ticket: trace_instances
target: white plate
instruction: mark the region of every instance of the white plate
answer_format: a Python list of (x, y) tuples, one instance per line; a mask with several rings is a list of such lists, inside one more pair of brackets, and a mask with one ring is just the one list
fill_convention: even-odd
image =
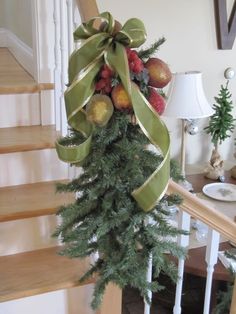
[(214, 199), (224, 201), (233, 202), (231, 201), (236, 201), (236, 186), (235, 184), (223, 183), (212, 183), (204, 186), (202, 190), (204, 194)]

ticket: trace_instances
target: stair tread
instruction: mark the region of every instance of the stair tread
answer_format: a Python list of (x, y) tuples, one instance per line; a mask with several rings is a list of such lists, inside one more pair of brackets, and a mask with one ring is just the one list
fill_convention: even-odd
[(69, 257), (59, 256), (57, 253), (61, 247), (52, 247), (54, 248), (49, 248), (0, 257), (0, 302), (3, 302), (53, 291), (88, 284), (96, 281), (93, 278), (81, 284), (78, 280), (89, 268), (89, 260), (84, 259), (82, 260), (67, 258)]
[(41, 182), (0, 188), (0, 222), (41, 216), (55, 214), (57, 210), (61, 205), (70, 203), (74, 201), (74, 195), (69, 193), (56, 193), (55, 185), (57, 181), (50, 181), (48, 182)]
[(52, 83), (39, 83), (41, 84), (35, 83), (31, 83), (21, 84), (23, 83), (15, 84), (11, 84), (7, 83), (9, 84), (0, 85), (0, 95), (15, 94), (26, 94), (35, 93), (39, 92), (43, 90), (53, 90), (54, 88), (54, 84)]
[(17, 61), (11, 53), (7, 48), (0, 48), (0, 94), (7, 94), (30, 93), (34, 93), (43, 90), (54, 89), (54, 83), (42, 83), (38, 84), (34, 79)]
[(0, 153), (7, 153), (27, 151), (37, 150), (41, 149), (50, 148), (54, 148), (56, 139), (59, 137), (59, 132), (55, 131), (55, 126), (42, 126), (36, 125), (38, 126), (25, 126), (6, 128), (0, 128)]

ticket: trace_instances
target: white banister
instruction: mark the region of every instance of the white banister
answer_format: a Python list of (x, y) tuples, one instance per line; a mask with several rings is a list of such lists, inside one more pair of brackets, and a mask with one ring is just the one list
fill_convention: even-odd
[(68, 33), (68, 51), (69, 57), (72, 52), (73, 52), (74, 48), (73, 35), (73, 10), (74, 6), (71, 4), (73, 4), (73, 0), (67, 0), (67, 19), (68, 29), (67, 27)]
[(205, 292), (204, 307), (204, 314), (209, 314), (210, 307), (211, 293), (212, 281), (214, 269), (215, 264), (217, 263), (219, 246), (220, 234), (212, 229), (211, 230), (209, 227), (207, 244), (206, 255), (205, 259), (207, 264), (207, 276)]
[(55, 65), (54, 72), (54, 93), (55, 113), (56, 129), (57, 131), (61, 130), (61, 110), (60, 105), (61, 85), (61, 64), (60, 43), (60, 9), (58, 0), (54, 0), (54, 10), (53, 14), (54, 24), (54, 41), (55, 39), (54, 48)]
[(75, 29), (82, 23), (80, 15), (76, 1), (77, 0), (74, 0), (73, 3), (73, 19), (74, 29)]
[[(152, 255), (151, 253), (149, 257), (148, 268), (146, 276), (147, 281), (151, 283), (152, 281)], [(145, 300), (144, 302), (144, 314), (150, 314), (150, 310), (151, 308), (150, 304), (148, 304)], [(148, 292), (148, 296), (151, 303), (152, 300), (152, 292), (150, 289)]]
[[(151, 283), (152, 281), (152, 253), (150, 253), (148, 262), (148, 266), (147, 270), (146, 277), (147, 282)], [(144, 298), (144, 314), (150, 314), (151, 306)], [(152, 292), (150, 289), (148, 292), (148, 297), (151, 303), (152, 299)], [(148, 224), (152, 224), (154, 223), (151, 218), (148, 218), (145, 223), (148, 225)]]
[(64, 97), (64, 92), (66, 88), (66, 85), (68, 82), (67, 70), (68, 66), (68, 46), (67, 41), (68, 37), (67, 24), (67, 16), (65, 0), (60, 0), (60, 35), (61, 33), (60, 40), (61, 62), (61, 95), (60, 99), (61, 115), (61, 133), (64, 137), (67, 133), (67, 121), (65, 108)]
[[(184, 259), (180, 258), (178, 262), (178, 279), (176, 287), (175, 302), (175, 303), (173, 311), (174, 314), (180, 314), (181, 312), (181, 306), (182, 288), (183, 284), (184, 264)], [(178, 228), (181, 229), (188, 231), (190, 230), (190, 215), (184, 211), (180, 210), (179, 212), (178, 219)], [(178, 238), (178, 245), (179, 245), (185, 248), (188, 246), (189, 242), (189, 236), (187, 235), (179, 235)]]

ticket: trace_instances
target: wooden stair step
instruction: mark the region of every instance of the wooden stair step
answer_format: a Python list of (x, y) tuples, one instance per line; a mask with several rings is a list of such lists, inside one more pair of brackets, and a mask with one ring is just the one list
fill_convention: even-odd
[(81, 284), (78, 280), (89, 268), (89, 260), (70, 259), (70, 258), (58, 255), (57, 253), (60, 249), (60, 247), (52, 247), (54, 248), (49, 248), (38, 250), (12, 255), (4, 256), (0, 257), (0, 302), (3, 302), (44, 293), (57, 290), (70, 288), (95, 282), (95, 277)]
[(39, 92), (43, 90), (53, 90), (54, 88), (54, 84), (52, 83), (32, 83), (24, 84), (20, 83), (18, 84), (12, 84), (0, 85), (0, 95), (19, 94), (28, 94), (35, 93)]
[(36, 125), (38, 126), (28, 126), (5, 128), (0, 128), (0, 154), (9, 153), (27, 151), (37, 150), (49, 148), (54, 148), (56, 139), (59, 137), (59, 132), (55, 131), (55, 126), (42, 126)]
[(51, 181), (49, 182), (43, 182), (21, 185), (0, 188), (0, 222), (35, 217), (47, 215), (55, 214), (57, 210), (60, 206), (64, 204), (68, 204), (74, 201), (74, 195), (69, 193), (56, 193), (56, 189), (55, 187), (56, 181)]

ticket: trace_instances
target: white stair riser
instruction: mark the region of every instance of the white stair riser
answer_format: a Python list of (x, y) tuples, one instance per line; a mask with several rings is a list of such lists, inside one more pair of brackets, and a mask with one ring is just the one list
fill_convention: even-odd
[(40, 314), (44, 313), (51, 314), (95, 314), (95, 312), (91, 309), (90, 304), (94, 287), (91, 283), (90, 285), (52, 292), (34, 296), (11, 301), (0, 303), (0, 314), (18, 314), (27, 313)]
[(40, 116), (39, 93), (35, 93), (33, 94), (26, 94), (4, 95), (0, 95), (0, 128), (12, 127), (19, 126), (40, 125), (41, 118)]
[(58, 159), (55, 149), (45, 149), (43, 150), (38, 150), (34, 151), (4, 154), (0, 154), (0, 187), (24, 184), (45, 181), (68, 179), (68, 165)]
[(50, 215), (48, 216), (44, 216), (12, 221), (4, 222), (0, 223), (0, 236), (1, 240), (0, 245), (0, 256), (10, 255), (13, 254), (40, 249), (47, 247), (53, 247), (59, 244), (57, 238), (52, 238), (51, 234), (55, 231), (57, 224), (57, 217), (54, 215)]

